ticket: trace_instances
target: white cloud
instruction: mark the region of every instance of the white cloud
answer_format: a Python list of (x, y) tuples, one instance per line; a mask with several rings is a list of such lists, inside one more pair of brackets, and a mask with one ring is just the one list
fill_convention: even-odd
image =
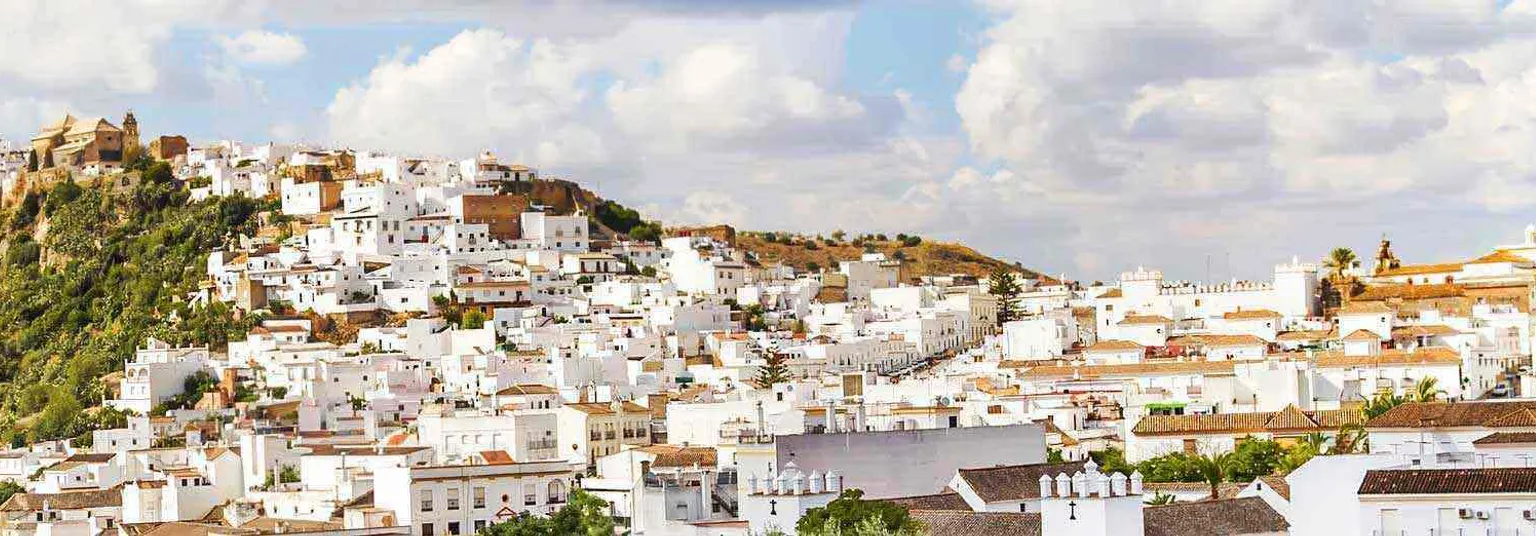
[(303, 58), (307, 53), (307, 47), (301, 38), (294, 34), (257, 30), (247, 30), (233, 37), (227, 36), (218, 36), (215, 41), (228, 57), (238, 63), (247, 64), (281, 65), (295, 62)]
[(706, 44), (665, 60), (659, 75), (641, 80), (622, 80), (608, 90), (607, 101), (617, 125), (636, 139), (672, 150), (706, 147), (714, 143), (760, 137), (775, 132), (807, 127), (824, 128), (831, 123), (858, 119), (865, 111), (864, 106), (854, 99), (833, 93), (811, 80), (788, 73), (771, 71), (762, 62), (753, 48), (728, 44)]
[[(1110, 11), (1075, 2), (1023, 0), (992, 3), (998, 17), (968, 70), (955, 104), (971, 148), (982, 161), (1015, 172), (1017, 181), (989, 181), (973, 169), (954, 174), (932, 202), (1032, 235), (1056, 226), (1037, 257), (1041, 264), (1111, 270), (1106, 258), (1131, 263), (1162, 258), (1177, 274), (1198, 275), (1205, 255), (1230, 250), (1235, 264), (1258, 276), (1269, 264), (1294, 253), (1319, 254), (1338, 241), (1374, 236), (1389, 230), (1433, 229), (1437, 222), (1424, 211), (1510, 211), (1532, 205), (1523, 200), (1536, 189), (1536, 104), (1522, 97), (1536, 90), (1536, 42), (1526, 1), (1501, 10), (1494, 1), (1386, 3), (1346, 2), (1137, 2)], [(1458, 255), (1475, 246), (1444, 243), (1428, 255)]]
[(339, 91), (327, 110), (331, 135), (341, 142), (365, 147), (413, 153), (465, 155), (493, 148), (511, 157), (529, 160), (542, 158), (541, 165), (568, 165), (602, 161), (607, 153), (600, 139), (577, 119), (588, 93), (578, 85), (578, 78), (589, 71), (589, 59), (579, 47), (562, 46), (546, 41), (525, 41), (494, 30), (468, 30), (413, 60), (402, 55), (382, 61), (366, 78)]

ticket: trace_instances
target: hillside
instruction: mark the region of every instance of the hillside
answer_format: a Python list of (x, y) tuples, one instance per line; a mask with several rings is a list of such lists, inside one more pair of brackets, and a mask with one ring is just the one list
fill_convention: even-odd
[(236, 319), (225, 306), (190, 307), (184, 298), (202, 281), (206, 254), (237, 233), (251, 232), (260, 204), (241, 197), (189, 204), (186, 192), (171, 179), (169, 168), (161, 164), (147, 171), (136, 186), (118, 191), (106, 186), (67, 182), (29, 193), (0, 212), (0, 247), (5, 251), (0, 267), (0, 368), (0, 440), (11, 443), (71, 437), (89, 438), (89, 429), (122, 420), (117, 412), (87, 410), (110, 395), (101, 378), (121, 370), (124, 360), (151, 335), (176, 344), (222, 345), (232, 336), (242, 336), (250, 321)]
[[(767, 232), (741, 232), (736, 234), (736, 246), (754, 255), (764, 264), (782, 263), (799, 269), (820, 268), (835, 269), (839, 261), (859, 259), (865, 251), (879, 251), (888, 257), (902, 259), (908, 276), (963, 274), (982, 277), (1000, 267), (1018, 270), (1030, 277), (1043, 277), (1040, 273), (988, 256), (962, 244), (925, 241), (901, 235), (894, 237), (867, 235), (840, 240)], [(609, 236), (619, 233), (647, 239), (663, 233), (658, 223), (644, 221), (635, 211), (603, 198), (573, 182), (562, 180), (539, 180), (519, 189), (530, 194), (531, 202), (553, 207), (558, 211), (564, 212), (580, 207), (592, 214), (598, 237)], [(817, 241), (816, 249), (806, 248), (805, 243), (808, 238)]]
[[(876, 237), (850, 238), (844, 241), (809, 238), (817, 243), (813, 249), (807, 246), (803, 237), (796, 237), (788, 244), (784, 235), (776, 233), (743, 232), (737, 235), (737, 247), (756, 255), (763, 264), (782, 263), (800, 269), (835, 268), (839, 261), (859, 259), (866, 251), (883, 253), (888, 257), (902, 260), (908, 276), (963, 274), (982, 277), (999, 268), (1018, 270), (1032, 277), (1040, 277), (1039, 273), (985, 255), (961, 244), (924, 241), (919, 239), (899, 240)], [(769, 236), (778, 240), (769, 242)]]

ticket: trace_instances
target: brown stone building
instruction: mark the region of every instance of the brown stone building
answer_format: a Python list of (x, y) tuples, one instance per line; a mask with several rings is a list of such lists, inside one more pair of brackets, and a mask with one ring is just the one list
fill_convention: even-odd
[(500, 240), (513, 240), (521, 238), (520, 214), (529, 207), (529, 198), (524, 195), (505, 194), (493, 195), (465, 194), (452, 201), (455, 205), (449, 209), (456, 214), (457, 223), (474, 224), (488, 224), (490, 236)]
[(125, 148), (139, 147), (137, 121), (130, 112), (123, 120), (128, 129), (120, 128), (103, 118), (78, 119), (67, 113), (60, 121), (42, 126), (40, 133), (31, 140), (31, 147), (39, 159), (41, 167), (77, 167), (106, 164), (121, 164)]
[(189, 149), (189, 144), (186, 137), (177, 135), (179, 136), (161, 136), (151, 141), (149, 145), (148, 152), (149, 156), (157, 160), (172, 160), (178, 156), (183, 156), (187, 154)]

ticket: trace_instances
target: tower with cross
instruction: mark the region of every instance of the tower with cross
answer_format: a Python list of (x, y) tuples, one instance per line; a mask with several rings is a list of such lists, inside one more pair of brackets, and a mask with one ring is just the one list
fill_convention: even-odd
[(1083, 470), (1073, 474), (1041, 475), (1040, 480), (1042, 534), (1054, 536), (1144, 536), (1142, 484), (1142, 478), (1139, 471), (1128, 476), (1121, 473), (1105, 474), (1100, 472), (1096, 463), (1091, 460), (1084, 465)]

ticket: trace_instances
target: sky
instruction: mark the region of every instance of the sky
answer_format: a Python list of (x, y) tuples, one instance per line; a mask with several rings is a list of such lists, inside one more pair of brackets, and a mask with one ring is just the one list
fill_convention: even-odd
[(147, 135), (184, 134), (198, 144), (222, 139), (295, 142), (422, 156), (467, 157), (486, 150), (585, 185), (671, 225), (727, 223), (751, 230), (908, 234), (965, 243), (989, 254), (1074, 280), (1106, 279), (1142, 265), (1181, 279), (1265, 278), (1276, 262), (1317, 260), (1338, 245), (1369, 257), (1384, 234), (1407, 263), (1466, 259), (1520, 239), (1536, 195), (1536, 0), (1293, 0), (1110, 2), (1087, 0), (529, 0), (518, 2), (462, 0), (0, 0), (0, 138), (21, 142), (64, 112), (117, 119), (131, 107)]

